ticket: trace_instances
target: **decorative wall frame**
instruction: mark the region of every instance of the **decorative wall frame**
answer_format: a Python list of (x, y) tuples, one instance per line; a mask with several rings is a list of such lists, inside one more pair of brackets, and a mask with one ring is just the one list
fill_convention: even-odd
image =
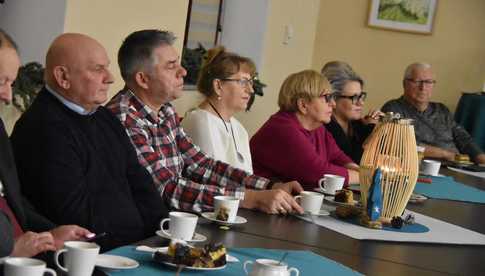
[(432, 34), (438, 0), (370, 0), (368, 19), (368, 26), (376, 28), (386, 29), (390, 30), (423, 34)]

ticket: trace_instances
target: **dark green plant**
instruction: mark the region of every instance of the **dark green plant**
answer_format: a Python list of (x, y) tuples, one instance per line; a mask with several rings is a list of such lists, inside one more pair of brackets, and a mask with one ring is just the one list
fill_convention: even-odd
[(196, 85), (200, 68), (201, 68), (204, 57), (207, 52), (207, 50), (199, 43), (198, 47), (194, 49), (184, 47), (182, 55), (182, 59), (181, 63), (183, 67), (187, 70), (187, 74), (184, 79), (184, 83), (190, 85)]
[(264, 96), (264, 93), (263, 88), (267, 86), (267, 85), (261, 82), (258, 76), (258, 75), (257, 71), (253, 80), (253, 88), (254, 92), (251, 96), (248, 102), (247, 109), (246, 107), (246, 111), (249, 111), (252, 106), (254, 102), (255, 98), (256, 95), (260, 96)]
[(13, 85), (13, 104), (20, 112), (24, 112), (32, 103), (40, 90), (44, 85), (44, 81), (43, 77), (44, 73), (44, 67), (39, 63), (35, 62), (31, 62), (20, 67), (17, 78)]

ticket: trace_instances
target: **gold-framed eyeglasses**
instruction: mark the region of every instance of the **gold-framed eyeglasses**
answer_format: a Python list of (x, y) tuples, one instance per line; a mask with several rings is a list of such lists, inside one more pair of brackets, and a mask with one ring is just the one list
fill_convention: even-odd
[(224, 78), (219, 80), (224, 81), (231, 81), (236, 82), (242, 87), (252, 87), (254, 83), (254, 80), (252, 79), (246, 79), (244, 78), (238, 79)]

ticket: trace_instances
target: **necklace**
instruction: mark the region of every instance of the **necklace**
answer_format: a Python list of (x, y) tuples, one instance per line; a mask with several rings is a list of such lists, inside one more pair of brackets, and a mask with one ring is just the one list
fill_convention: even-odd
[[(236, 142), (233, 130), (232, 124), (229, 121), (230, 129), (231, 127), (231, 132), (236, 152), (237, 158), (242, 164), (244, 161), (244, 157), (239, 151)], [(229, 133), (229, 130), (224, 119), (222, 117), (218, 111), (210, 101), (208, 101), (208, 102), (211, 107), (222, 121), (227, 132)]]

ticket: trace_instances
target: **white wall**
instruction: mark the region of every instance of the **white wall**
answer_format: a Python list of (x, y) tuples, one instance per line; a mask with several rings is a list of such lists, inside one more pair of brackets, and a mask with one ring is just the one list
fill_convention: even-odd
[(243, 1), (237, 0), (225, 0), (224, 4), (222, 30), (220, 44), (226, 46), (226, 48), (241, 55), (249, 57), (254, 61), (258, 69), (262, 68), (262, 64), (265, 36), (267, 29), (267, 19), (269, 11), (269, 5), (268, 0), (247, 0)]
[(45, 54), (52, 40), (63, 32), (65, 15), (66, 0), (6, 0), (4, 4), (0, 6), (0, 27), (6, 31), (12, 36), (19, 46), (20, 57), (23, 63), (34, 61), (44, 64)]
[[(65, 14), (66, 0), (6, 0), (4, 4), (0, 6), (0, 27), (10, 34), (19, 46), (19, 53), (23, 64), (34, 61), (44, 64), (46, 52), (52, 40), (63, 32)], [(2, 104), (0, 107), (0, 115), (5, 124), (8, 133), (10, 133), (16, 120), (21, 115), (12, 105), (6, 106)]]

